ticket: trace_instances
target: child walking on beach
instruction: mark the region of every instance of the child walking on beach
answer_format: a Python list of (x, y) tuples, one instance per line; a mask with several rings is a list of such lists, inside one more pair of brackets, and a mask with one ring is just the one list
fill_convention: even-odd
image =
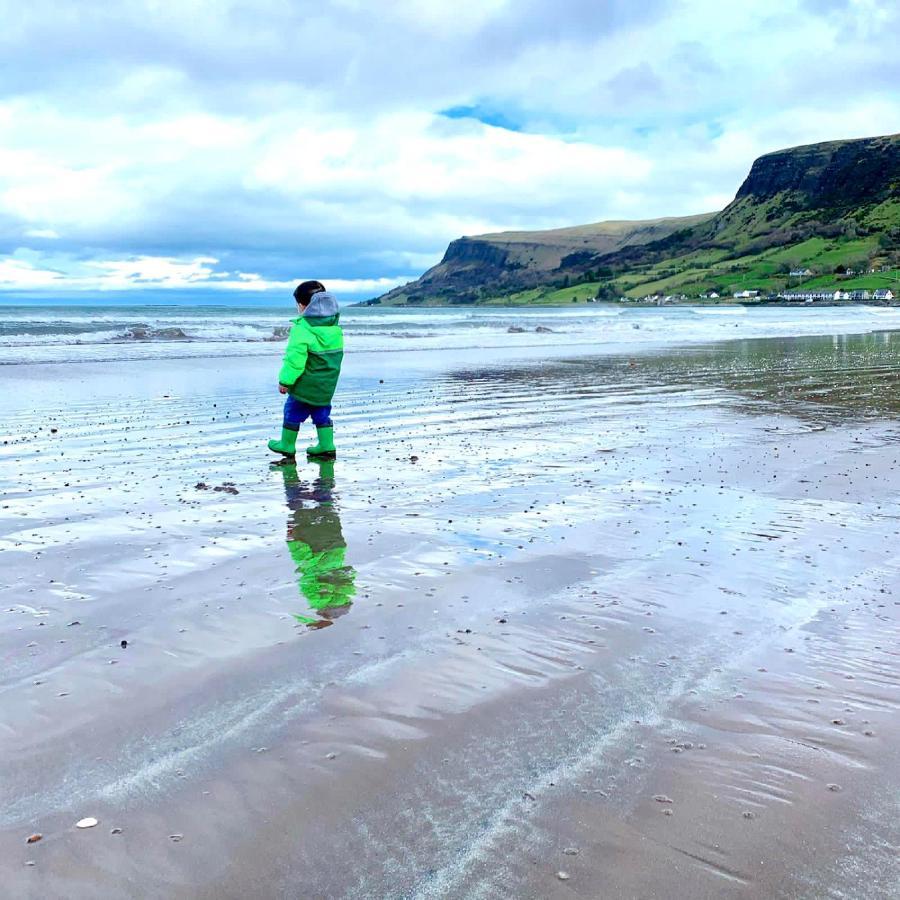
[(332, 459), (335, 455), (331, 414), (331, 403), (340, 372), (343, 354), (343, 337), (336, 300), (319, 281), (305, 281), (296, 288), (293, 295), (300, 315), (293, 321), (279, 377), (279, 392), (286, 395), (281, 439), (268, 441), (269, 449), (286, 457), (294, 457), (299, 426), (310, 417), (317, 430), (318, 439), (316, 444), (305, 449), (308, 456)]

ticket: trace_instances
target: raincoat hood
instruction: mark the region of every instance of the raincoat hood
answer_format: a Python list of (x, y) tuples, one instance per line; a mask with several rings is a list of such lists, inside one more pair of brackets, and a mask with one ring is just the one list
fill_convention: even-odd
[(330, 292), (324, 291), (313, 295), (309, 304), (302, 314), (303, 318), (325, 318), (339, 316), (339, 310), (337, 302), (334, 296)]

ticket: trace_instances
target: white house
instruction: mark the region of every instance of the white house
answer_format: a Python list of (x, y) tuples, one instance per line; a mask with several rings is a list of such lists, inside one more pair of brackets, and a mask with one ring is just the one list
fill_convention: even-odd
[(834, 299), (834, 292), (827, 290), (816, 290), (814, 291), (791, 291), (785, 292), (780, 295), (782, 299), (789, 301), (803, 301), (807, 302), (822, 301), (826, 301)]
[(850, 292), (845, 290), (838, 289), (834, 291), (833, 298), (836, 301), (845, 300), (849, 300), (851, 297)]
[(874, 293), (874, 299), (879, 300), (893, 300), (895, 295), (890, 289), (877, 289)]
[(759, 290), (742, 290), (744, 291), (735, 292), (733, 295), (734, 299), (747, 299), (754, 298), (759, 296), (760, 292)]
[(789, 273), (789, 277), (807, 277), (813, 275), (812, 271), (808, 268), (804, 268), (800, 269), (792, 269)]

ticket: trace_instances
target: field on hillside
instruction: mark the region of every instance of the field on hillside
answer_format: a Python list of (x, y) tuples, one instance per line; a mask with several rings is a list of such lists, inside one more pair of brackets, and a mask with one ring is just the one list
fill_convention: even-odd
[[(636, 297), (661, 293), (694, 295), (714, 290), (722, 294), (744, 290), (777, 291), (809, 284), (815, 286), (836, 284), (840, 277), (833, 272), (839, 266), (855, 269), (866, 268), (871, 260), (879, 264), (882, 260), (877, 235), (853, 240), (813, 238), (800, 243), (746, 255), (736, 255), (721, 251), (701, 251), (629, 272), (613, 280), (612, 284), (623, 296)], [(863, 287), (890, 287), (900, 276), (897, 270), (868, 276), (871, 283), (853, 285)], [(791, 269), (810, 269), (815, 275), (804, 278), (790, 276)]]

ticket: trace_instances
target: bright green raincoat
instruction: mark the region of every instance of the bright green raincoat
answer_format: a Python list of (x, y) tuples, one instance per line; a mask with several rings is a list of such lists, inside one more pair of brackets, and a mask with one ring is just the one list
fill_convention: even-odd
[(311, 406), (330, 406), (340, 373), (343, 355), (343, 334), (339, 322), (340, 316), (336, 301), (332, 295), (326, 292), (319, 292), (313, 296), (310, 304), (301, 316), (293, 320), (282, 366), (279, 375), (279, 383), (287, 388), (290, 394), (298, 400)]

